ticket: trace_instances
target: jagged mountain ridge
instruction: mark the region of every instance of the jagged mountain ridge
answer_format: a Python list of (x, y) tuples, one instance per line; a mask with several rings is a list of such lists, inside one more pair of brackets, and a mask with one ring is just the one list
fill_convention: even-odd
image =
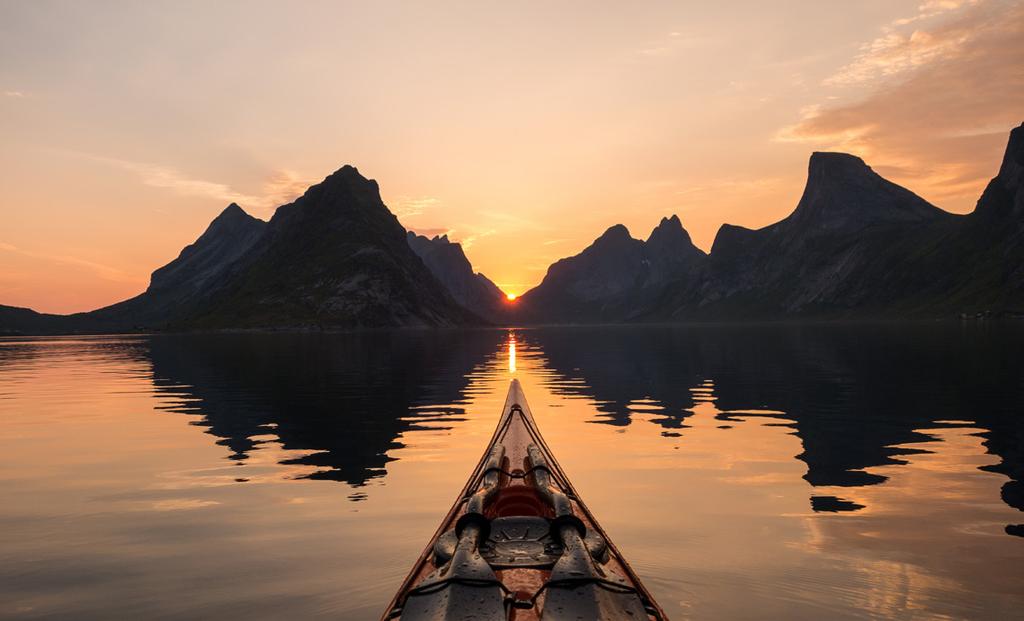
[[(692, 267), (651, 283), (637, 265), (642, 242), (630, 238), (622, 225), (613, 227), (579, 255), (554, 263), (541, 285), (524, 295), (517, 312), (521, 321), (545, 323), (585, 323), (597, 321), (699, 321), (736, 319), (946, 317), (961, 313), (1024, 311), (1024, 125), (1012, 130), (1000, 173), (989, 183), (974, 212), (964, 217), (943, 211), (908, 190), (883, 179), (858, 157), (837, 153), (814, 153), (810, 159), (805, 190), (794, 212), (777, 223), (755, 230), (723, 224), (705, 261), (691, 259)], [(588, 291), (585, 301), (557, 293), (561, 291)], [(608, 278), (603, 288), (589, 286), (603, 277)], [(607, 243), (609, 238), (620, 240), (618, 245)]]
[(336, 328), (458, 325), (480, 321), (460, 306), (431, 273), (407, 243), (405, 230), (383, 203), (377, 183), (360, 175), (354, 167), (345, 166), (310, 188), (296, 201), (278, 208), (258, 242), (207, 286), (214, 290), (208, 301), (177, 322), (181, 326), (207, 328)]
[[(803, 318), (942, 317), (985, 311), (1024, 313), (1024, 125), (1012, 130), (999, 172), (988, 184), (974, 212), (965, 216), (949, 214), (876, 174), (859, 157), (821, 152), (811, 156), (806, 189), (792, 215), (759, 230), (723, 224), (708, 256), (695, 247), (676, 216), (664, 219), (646, 241), (634, 239), (622, 225), (611, 227), (581, 254), (553, 263), (542, 283), (521, 297), (512, 314), (491, 317), (513, 323), (564, 323)], [(65, 316), (42, 314), (27, 309), (0, 306), (0, 333), (42, 333), (204, 328), (292, 328), (451, 325), (478, 321), (464, 306), (473, 306), (455, 281), (441, 277), (456, 266), (461, 282), (478, 282), (487, 298), (495, 294), (472, 268), (459, 246), (442, 239), (426, 240), (451, 254), (449, 267), (429, 266), (413, 247), (417, 244), (381, 202), (377, 185), (346, 166), (263, 223), (231, 205), (174, 261), (154, 273), (149, 289), (138, 297), (96, 311)]]
[(0, 306), (0, 333), (29, 334), (240, 328), (302, 329), (407, 326), (444, 326), (482, 323), (481, 319), (458, 304), (407, 244), (405, 230), (382, 202), (376, 182), (362, 177), (354, 167), (346, 166), (310, 188), (297, 200), (278, 209), (269, 223), (250, 216), (234, 203), (227, 207), (193, 244), (186, 246), (176, 259), (153, 272), (148, 290), (134, 298), (90, 312), (71, 315), (51, 315), (14, 307)]
[(706, 254), (695, 246), (676, 215), (662, 220), (645, 241), (633, 238), (626, 227), (620, 224), (611, 227), (578, 255), (563, 259), (551, 265), (541, 284), (523, 295), (516, 307), (515, 318), (528, 322), (622, 321), (634, 318), (638, 312), (657, 301), (665, 287), (674, 282), (692, 280), (706, 259)]
[(232, 203), (217, 216), (198, 239), (184, 248), (176, 259), (152, 273), (149, 292), (158, 292), (181, 288), (197, 292), (203, 290), (208, 282), (215, 280), (229, 265), (239, 258), (255, 244), (265, 230), (267, 223), (246, 213), (236, 203)]
[(480, 316), (491, 321), (499, 322), (506, 310), (506, 296), (494, 283), (483, 274), (475, 272), (460, 243), (450, 241), (446, 235), (437, 236), (430, 238), (408, 230), (407, 240), (413, 251), (419, 256), (434, 275), (447, 289), (459, 304)]

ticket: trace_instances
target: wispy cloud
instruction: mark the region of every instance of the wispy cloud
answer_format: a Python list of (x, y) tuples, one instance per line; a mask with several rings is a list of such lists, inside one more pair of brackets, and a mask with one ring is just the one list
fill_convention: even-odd
[(487, 237), (496, 233), (497, 231), (493, 229), (486, 229), (455, 240), (462, 245), (463, 249), (467, 250), (472, 247), (475, 242), (483, 238)]
[(266, 211), (291, 202), (303, 194), (307, 188), (320, 180), (312, 177), (304, 176), (291, 170), (277, 170), (270, 174), (262, 184), (262, 192), (256, 201), (249, 203), (252, 207)]
[(392, 203), (390, 209), (398, 218), (410, 217), (423, 214), (424, 212), (440, 205), (442, 200), (432, 197), (411, 197), (402, 195), (396, 198)]
[[(778, 131), (777, 140), (798, 141), (826, 149), (853, 152), (865, 158), (875, 169), (933, 200), (953, 202), (952, 208), (968, 209), (994, 172), (1009, 130), (1024, 119), (1024, 4), (1013, 2), (972, 3), (949, 20), (925, 30), (918, 30), (901, 46), (879, 52), (875, 61), (858, 60), (869, 76), (888, 71), (900, 79), (881, 79), (870, 93), (858, 102), (811, 106), (802, 110), (798, 122)], [(858, 69), (838, 73), (859, 79)], [(959, 8), (962, 3), (950, 3), (948, 7)]]
[(109, 281), (135, 283), (139, 281), (139, 275), (130, 274), (120, 269), (92, 261), (69, 255), (43, 253), (26, 250), (5, 242), (0, 242), (0, 251), (17, 254), (32, 259), (85, 268), (95, 273), (98, 277)]
[(902, 26), (929, 19), (949, 12), (958, 10), (966, 6), (978, 4), (982, 0), (926, 0), (919, 5), (917, 14), (906, 18), (901, 18), (893, 21), (890, 27)]
[(4, 91), (4, 96), (11, 98), (24, 98), (25, 94), (21, 91), (11, 90), (7, 90), (9, 91)]
[(273, 208), (292, 201), (303, 193), (306, 188), (318, 180), (287, 170), (275, 170), (263, 181), (260, 194), (252, 194), (239, 191), (227, 184), (191, 177), (172, 167), (158, 164), (139, 162), (88, 154), (86, 158), (113, 166), (136, 174), (145, 185), (170, 190), (182, 195), (209, 198), (225, 203), (237, 203), (247, 209), (265, 213)]
[(934, 30), (912, 28), (908, 26), (979, 4), (980, 0), (931, 0), (920, 5), (917, 14), (911, 17), (898, 19), (882, 28), (882, 35), (864, 44), (856, 58), (823, 82), (827, 86), (849, 86), (898, 75), (958, 53), (964, 44), (978, 34), (975, 29), (958, 21)]

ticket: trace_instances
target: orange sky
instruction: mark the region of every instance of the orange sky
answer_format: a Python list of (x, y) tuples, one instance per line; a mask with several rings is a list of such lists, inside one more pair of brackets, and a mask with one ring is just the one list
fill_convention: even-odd
[(799, 199), (810, 151), (826, 149), (854, 151), (881, 173), (950, 211), (968, 212), (998, 164), (1008, 131), (1024, 118), (1024, 3), (992, 0), (875, 0), (843, 5), (798, 1), (781, 8), (762, 3), (539, 3), (307, 3), (227, 2), (81, 3), (0, 1), (0, 302), (54, 312), (89, 310), (144, 291), (151, 271), (175, 257), (232, 200), (261, 218), (346, 162), (379, 181), (385, 201), (407, 228), (461, 239), (473, 264), (508, 292), (521, 293), (540, 280), (551, 261), (576, 253), (611, 224), (622, 222), (643, 238), (662, 216), (677, 212), (698, 245), (707, 250), (722, 222), (759, 227), (785, 216)]

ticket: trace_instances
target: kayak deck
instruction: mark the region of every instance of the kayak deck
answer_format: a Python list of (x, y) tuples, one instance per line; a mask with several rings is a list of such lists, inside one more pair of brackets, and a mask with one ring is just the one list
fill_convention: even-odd
[(487, 450), (457, 500), (388, 607), (381, 619), (412, 621), (545, 621), (626, 619), (663, 621), (666, 617), (580, 499), (539, 434), (518, 380), (512, 380), (501, 418)]

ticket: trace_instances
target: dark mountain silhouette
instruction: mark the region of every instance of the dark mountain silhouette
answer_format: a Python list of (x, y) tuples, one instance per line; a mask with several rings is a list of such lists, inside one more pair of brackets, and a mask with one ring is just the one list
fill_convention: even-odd
[(362, 177), (354, 167), (345, 166), (311, 188), (293, 203), (280, 207), (268, 223), (246, 214), (237, 204), (229, 205), (194, 243), (186, 247), (175, 260), (153, 272), (148, 290), (133, 298), (95, 311), (64, 316), (37, 313), (29, 309), (0, 306), (0, 334), (39, 334), (209, 328), (339, 328), (393, 326), (438, 326), (481, 323), (479, 318), (459, 305), (410, 248), (403, 228), (382, 202), (376, 182)]
[(196, 422), (228, 450), (230, 459), (243, 462), (259, 450), (267, 435), (272, 434), (283, 449), (303, 453), (284, 462), (309, 467), (303, 477), (342, 481), (356, 486), (383, 475), (389, 451), (402, 446), (401, 434), (425, 428), (439, 429), (463, 418), (466, 392), (475, 369), (486, 363), (499, 347), (505, 333), (491, 330), (436, 330), (427, 331), (374, 331), (328, 334), (229, 333), (194, 335), (153, 335), (139, 342), (142, 359), (152, 364), (153, 386), (171, 398), (168, 410), (198, 417)]
[(482, 316), (499, 323), (571, 323), (806, 318), (929, 318), (1024, 311), (1024, 124), (1011, 132), (1004, 160), (972, 213), (964, 217), (944, 212), (913, 193), (882, 178), (857, 157), (838, 153), (812, 154), (805, 191), (792, 215), (759, 230), (723, 224), (708, 256), (694, 246), (677, 217), (663, 219), (646, 241), (634, 239), (622, 224), (611, 227), (580, 254), (553, 263), (541, 284), (522, 296), (510, 313), (502, 308), (499, 291), (484, 276), (474, 273), (460, 246), (440, 237), (430, 240), (407, 234), (381, 201), (377, 184), (346, 165), (291, 204), (281, 207), (266, 225), (231, 205), (176, 260), (154, 272), (150, 288), (138, 297), (97, 311), (66, 316), (40, 314), (28, 309), (0, 306), (0, 333), (45, 333), (206, 328), (338, 328), (477, 324)]
[(522, 296), (517, 304), (516, 317), (528, 321), (551, 322), (598, 321), (618, 321), (632, 319), (658, 300), (667, 286), (679, 282), (687, 283), (697, 275), (707, 255), (695, 247), (676, 215), (661, 221), (646, 241), (634, 239), (623, 224), (611, 227), (580, 254), (558, 261), (550, 267), (542, 283)]
[(184, 248), (177, 259), (153, 272), (148, 292), (158, 296), (175, 290), (177, 299), (186, 298), (200, 294), (209, 288), (209, 284), (214, 281), (235, 261), (252, 248), (265, 230), (267, 223), (247, 214), (237, 204), (232, 203), (214, 220), (196, 242)]
[(476, 273), (459, 243), (451, 242), (446, 235), (429, 238), (410, 231), (407, 234), (408, 243), (413, 250), (423, 261), (433, 274), (447, 289), (459, 304), (480, 316), (493, 322), (499, 322), (506, 311), (506, 295), (482, 273)]
[(278, 208), (257, 243), (207, 286), (214, 291), (209, 300), (176, 324), (185, 327), (218, 328), (333, 328), (402, 326), (444, 326), (476, 322), (477, 318), (458, 305), (408, 245), (404, 228), (382, 202), (377, 183), (364, 177), (347, 165), (310, 188), (296, 202)]
[(231, 266), (256, 245), (267, 227), (267, 223), (246, 213), (237, 204), (232, 203), (216, 217), (198, 239), (184, 248), (176, 259), (152, 272), (150, 284), (145, 292), (134, 298), (82, 315), (82, 320), (123, 327), (122, 329), (160, 329), (181, 321), (210, 301)]
[(0, 306), (0, 332), (31, 334), (118, 331), (161, 328), (180, 320), (206, 300), (215, 289), (214, 285), (230, 266), (255, 245), (262, 235), (267, 223), (247, 214), (236, 204), (232, 203), (214, 219), (198, 239), (184, 248), (176, 259), (153, 272), (147, 291), (131, 299), (90, 312), (63, 316), (37, 313), (28, 309)]
[(621, 225), (612, 228), (579, 255), (555, 263), (539, 286), (523, 295), (516, 312), (520, 321), (563, 323), (805, 318), (930, 318), (982, 313), (1022, 313), (1024, 304), (1024, 124), (1013, 131), (998, 175), (989, 183), (974, 212), (964, 217), (947, 213), (905, 189), (882, 178), (856, 156), (838, 153), (814, 153), (810, 159), (806, 188), (794, 212), (781, 221), (758, 230), (725, 224), (719, 231), (707, 260), (694, 253), (688, 238), (676, 240), (658, 256), (676, 261), (659, 270), (653, 258), (654, 234), (646, 243), (632, 239)]
[(916, 289), (916, 296), (925, 293), (915, 285), (920, 271), (926, 271), (931, 254), (943, 248), (935, 242), (952, 231), (960, 218), (936, 208), (911, 192), (880, 177), (857, 157), (836, 153), (814, 153), (810, 159), (807, 184), (795, 211), (782, 221), (758, 230), (724, 225), (716, 237), (705, 277), (699, 289), (677, 292), (673, 314), (691, 314), (702, 317), (718, 315), (756, 317), (798, 315), (842, 315), (848, 312), (878, 313), (900, 302), (892, 295)]
[(0, 305), (0, 336), (17, 335), (32, 335), (63, 334), (87, 331), (91, 328), (96, 328), (91, 331), (103, 331), (98, 326), (98, 322), (90, 321), (85, 312), (71, 315), (61, 315), (40, 313), (28, 308)]

